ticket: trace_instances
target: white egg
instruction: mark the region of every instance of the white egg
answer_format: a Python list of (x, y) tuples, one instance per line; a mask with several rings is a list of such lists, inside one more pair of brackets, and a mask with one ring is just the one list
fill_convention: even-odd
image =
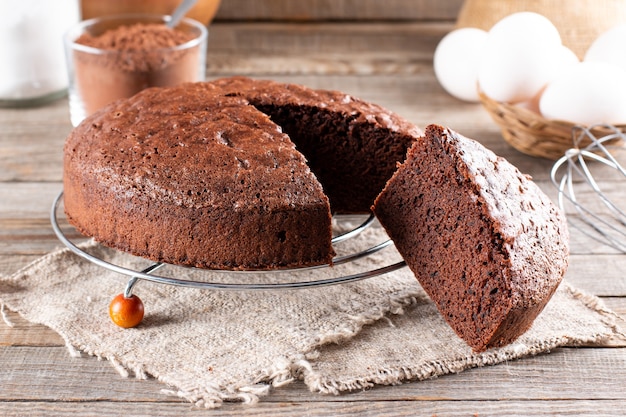
[(436, 77), (443, 88), (451, 95), (461, 100), (473, 102), (479, 101), (477, 86), (478, 70), (482, 53), (487, 36), (487, 32), (483, 30), (474, 28), (461, 28), (448, 33), (438, 44), (434, 54), (433, 64)]
[(538, 47), (532, 45), (520, 44), (515, 47), (497, 48), (486, 48), (486, 53), (479, 70), (478, 77), (478, 82), (481, 89), (485, 94), (496, 101), (514, 103), (529, 100), (540, 92), (550, 80), (557, 76), (559, 67), (558, 48), (545, 46)]
[(540, 14), (533, 12), (517, 12), (509, 15), (503, 18), (493, 25), (489, 32), (490, 42), (515, 42), (557, 44), (563, 43), (558, 30), (548, 18)]
[(600, 35), (590, 46), (586, 52), (583, 60), (589, 62), (604, 62), (616, 65), (626, 70), (626, 24), (622, 24), (614, 27)]
[(478, 82), (481, 90), (488, 96), (497, 101), (515, 103), (530, 100), (538, 94), (550, 80), (554, 79), (560, 70), (563, 59), (562, 43), (557, 28), (544, 16), (531, 12), (520, 12), (508, 16), (496, 23), (488, 33), (483, 56), (478, 74)]
[(578, 57), (571, 49), (566, 46), (562, 45), (558, 52), (559, 63), (559, 67), (560, 67), (558, 71), (557, 76), (564, 71), (570, 66), (579, 63), (580, 61)]
[[(553, 73), (553, 77), (548, 82), (548, 84), (567, 70), (567, 68), (580, 62), (576, 54), (569, 48), (563, 45), (558, 50), (558, 55), (559, 61), (556, 68), (558, 70)], [(530, 110), (540, 115), (539, 103), (542, 95), (545, 89), (545, 86), (534, 96), (528, 100), (516, 103), (517, 106)]]
[(626, 71), (614, 65), (598, 62), (582, 62), (569, 67), (562, 75), (551, 82), (546, 88), (541, 97), (539, 104), (541, 114), (547, 118), (567, 121), (578, 124), (587, 125), (598, 123), (626, 124)]

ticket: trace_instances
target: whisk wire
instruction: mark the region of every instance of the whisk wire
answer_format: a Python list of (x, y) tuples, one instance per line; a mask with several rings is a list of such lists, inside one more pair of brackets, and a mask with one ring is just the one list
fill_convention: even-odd
[(605, 163), (613, 168), (622, 167), (616, 163), (609, 163), (609, 160), (584, 150), (578, 157), (581, 168), (584, 173), (583, 176), (586, 181), (596, 193), (605, 206), (615, 215), (617, 220), (624, 224), (624, 220), (626, 214), (609, 199), (607, 198), (594, 178), (585, 160), (582, 156), (586, 156), (591, 159)]
[[(587, 236), (597, 241), (608, 245), (626, 254), (626, 212), (613, 202), (595, 179), (592, 170), (594, 164), (600, 164), (606, 166), (619, 173), (622, 177), (626, 177), (626, 170), (612, 153), (612, 149), (624, 149), (624, 143), (626, 135), (614, 126), (604, 124), (587, 127), (577, 126), (572, 129), (572, 138), (574, 147), (565, 152), (564, 156), (557, 160), (551, 170), (551, 180), (559, 192), (558, 199), (559, 206), (564, 210), (568, 201), (574, 208), (575, 212), (568, 217), (571, 226), (575, 227)], [(597, 211), (597, 207), (589, 208), (581, 203), (576, 195), (581, 184), (586, 184), (601, 201), (600, 207), (606, 207), (605, 211)], [(599, 139), (593, 134), (592, 129), (602, 128), (609, 133)], [(591, 142), (583, 148), (578, 147), (584, 139)], [(557, 179), (560, 172), (564, 172), (561, 178)]]
[[(562, 209), (565, 205), (564, 199), (569, 200), (580, 217), (595, 233), (590, 233), (584, 228), (578, 227), (576, 223), (571, 224), (587, 236), (601, 243), (605, 243), (605, 240), (609, 242), (609, 245), (622, 251), (626, 250), (625, 246), (612, 236), (604, 231), (598, 224), (613, 229), (617, 233), (626, 237), (626, 233), (618, 229), (614, 228), (612, 224), (599, 215), (588, 209), (577, 201), (574, 185), (574, 171), (582, 175), (582, 170), (574, 164), (568, 164), (567, 169), (567, 174), (562, 177), (559, 187), (559, 204)], [(567, 189), (567, 194), (562, 191)]]

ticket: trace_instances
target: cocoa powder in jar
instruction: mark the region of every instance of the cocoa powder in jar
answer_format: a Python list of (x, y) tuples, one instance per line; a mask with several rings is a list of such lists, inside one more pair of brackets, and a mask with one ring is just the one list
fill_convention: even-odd
[(90, 114), (119, 98), (129, 97), (146, 88), (160, 86), (170, 86), (186, 82), (198, 81), (198, 71), (200, 56), (200, 48), (186, 48), (185, 45), (197, 38), (196, 34), (176, 29), (172, 29), (160, 23), (138, 23), (130, 25), (125, 25), (106, 31), (97, 37), (85, 32), (74, 42), (90, 48), (74, 50), (75, 81), (83, 102), (86, 114)]

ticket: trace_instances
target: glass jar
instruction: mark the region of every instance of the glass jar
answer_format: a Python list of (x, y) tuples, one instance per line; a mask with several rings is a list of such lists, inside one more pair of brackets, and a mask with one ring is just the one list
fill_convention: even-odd
[(68, 80), (63, 44), (63, 34), (71, 26), (79, 21), (79, 7), (78, 0), (0, 0), (0, 15), (3, 21), (0, 27), (0, 107), (19, 107), (39, 105), (64, 96), (67, 92)]
[[(184, 35), (185, 43), (167, 44), (159, 44), (145, 40), (147, 27), (153, 27), (149, 33), (162, 39), (167, 39), (167, 34), (159, 31), (175, 32), (166, 28), (165, 24), (168, 20), (169, 15), (143, 14), (124, 14), (99, 17), (82, 21), (66, 33), (66, 45), (70, 83), (69, 92), (70, 117), (73, 125), (77, 126), (85, 117), (115, 100), (129, 97), (146, 88), (173, 86), (187, 82), (204, 81), (206, 68), (207, 28), (196, 20), (183, 18), (174, 31)], [(109, 42), (99, 47), (77, 42), (83, 35), (88, 35), (94, 39), (111, 32), (117, 32), (123, 41), (115, 49)], [(143, 30), (135, 25), (144, 25)]]

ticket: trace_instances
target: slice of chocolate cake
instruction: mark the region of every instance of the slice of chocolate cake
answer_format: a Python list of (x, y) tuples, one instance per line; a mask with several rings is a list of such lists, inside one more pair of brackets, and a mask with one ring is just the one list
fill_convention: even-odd
[(478, 143), (444, 127), (431, 125), (426, 128), (425, 136), (412, 146), (406, 159), (377, 198), (373, 210), (422, 286), (454, 331), (476, 351), (509, 344), (527, 330), (544, 307), (560, 283), (568, 265), (568, 233), (565, 219), (558, 209), (530, 178), (522, 174), (513, 166)]

